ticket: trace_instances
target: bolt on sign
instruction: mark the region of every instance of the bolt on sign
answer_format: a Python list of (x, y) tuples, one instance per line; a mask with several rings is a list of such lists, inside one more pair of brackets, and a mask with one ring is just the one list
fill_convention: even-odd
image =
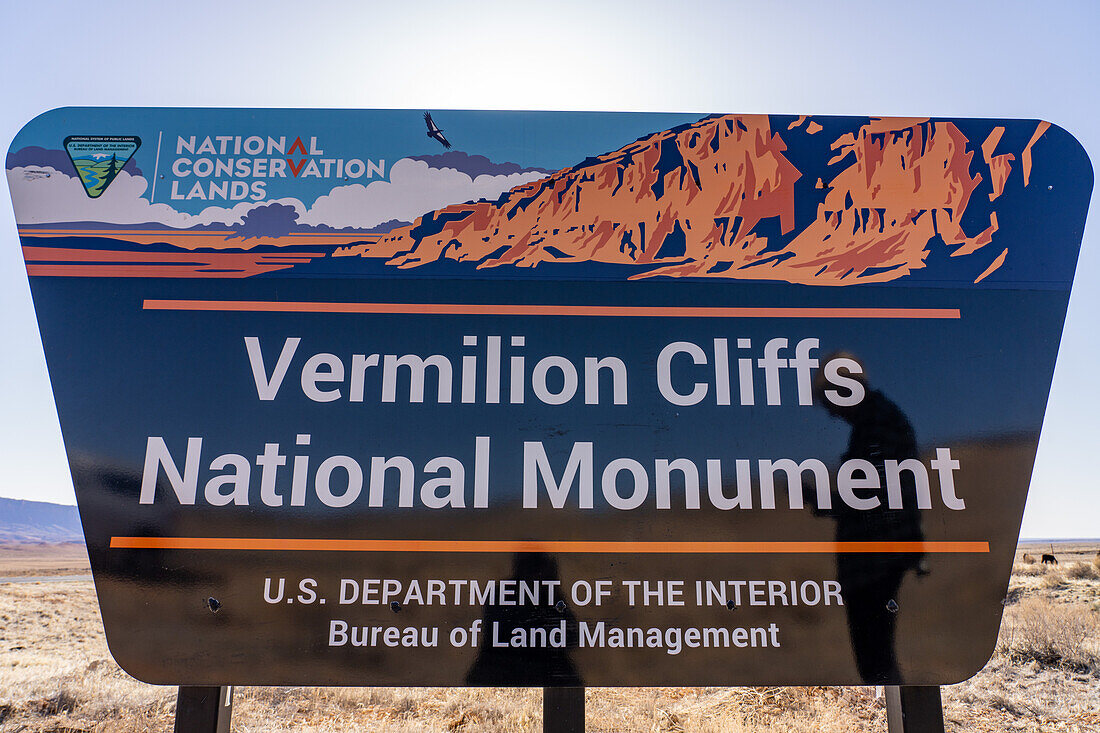
[(1031, 120), (527, 112), (68, 108), (45, 113), (19, 132), (6, 158), (8, 181), (110, 648), (122, 667), (143, 681), (171, 684), (533, 685), (948, 684), (973, 675), (993, 651), (1092, 186), (1092, 166), (1079, 144), (1058, 126)]

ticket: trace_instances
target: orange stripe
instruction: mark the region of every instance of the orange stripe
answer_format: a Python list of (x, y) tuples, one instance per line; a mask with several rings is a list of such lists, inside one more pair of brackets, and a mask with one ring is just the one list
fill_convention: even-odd
[(218, 269), (216, 264), (190, 265), (173, 263), (142, 265), (64, 264), (27, 264), (27, 275), (37, 277), (59, 276), (82, 277), (209, 278), (244, 278), (258, 273), (277, 271), (292, 266), (292, 263), (278, 263), (260, 262), (232, 268)]
[(231, 230), (220, 231), (216, 230), (199, 231), (157, 230), (134, 230), (92, 229), (84, 230), (78, 229), (18, 229), (19, 236), (32, 236), (45, 234), (58, 235), (89, 236), (113, 237), (120, 235), (140, 236), (144, 235), (169, 236), (182, 234), (190, 237), (194, 236), (217, 237), (223, 238), (237, 233)]
[(374, 303), (334, 302), (298, 302), (199, 300), (169, 300), (147, 299), (143, 302), (145, 310), (310, 313), (387, 314), (456, 315), (529, 315), (562, 316), (649, 317), (819, 318), (835, 318), (960, 319), (960, 309), (910, 308), (817, 308), (761, 307), (603, 306), (503, 304)]
[(416, 552), (487, 553), (543, 552), (554, 553), (717, 554), (802, 553), (989, 553), (989, 542), (971, 541), (766, 541), (752, 542), (700, 541), (577, 541), (503, 540), (375, 540), (329, 539), (204, 537), (116, 537), (111, 538), (110, 547), (116, 549), (242, 550), (261, 551)]
[(147, 262), (157, 264), (173, 264), (177, 263), (210, 265), (225, 261), (252, 262), (259, 260), (290, 258), (304, 262), (324, 255), (320, 253), (289, 250), (282, 252), (261, 253), (241, 252), (161, 252), (114, 250), (97, 250), (27, 246), (23, 246), (24, 259), (29, 263), (40, 264), (58, 262)]
[[(20, 236), (32, 236), (45, 234), (112, 237), (116, 235), (157, 236), (184, 236), (191, 237), (200, 236), (224, 238), (238, 233), (233, 230), (212, 230), (200, 231), (167, 229), (155, 230), (78, 229), (21, 228), (17, 230)], [(301, 232), (299, 233), (290, 233), (277, 238), (293, 238), (298, 237), (309, 238), (318, 237), (341, 238), (354, 237), (363, 241), (378, 239), (381, 235), (370, 233), (359, 234), (354, 232)]]
[(250, 273), (240, 270), (229, 272), (205, 272), (197, 267), (183, 264), (112, 266), (93, 264), (74, 265), (56, 264), (27, 264), (27, 275), (34, 277), (45, 276), (94, 277), (143, 277), (147, 278), (162, 277), (191, 278), (241, 278)]

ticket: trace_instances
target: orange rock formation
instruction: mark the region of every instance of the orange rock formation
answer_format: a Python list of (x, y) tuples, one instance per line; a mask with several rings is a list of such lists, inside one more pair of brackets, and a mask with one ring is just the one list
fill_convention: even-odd
[[(830, 285), (894, 280), (924, 265), (930, 243), (938, 234), (953, 256), (971, 255), (991, 243), (998, 226), (995, 211), (981, 231), (969, 236), (960, 225), (974, 192), (986, 172), (991, 184), (990, 202), (1001, 196), (1016, 158), (1012, 153), (993, 154), (1005, 130), (996, 127), (982, 144), (974, 148), (954, 123), (902, 118), (875, 119), (832, 143), (833, 156), (814, 219), (796, 222), (795, 184), (803, 175), (786, 155), (787, 145), (765, 115), (715, 117), (653, 135), (505, 193), (499, 200), (453, 205), (425, 215), (413, 224), (341, 253), (388, 258), (388, 263), (406, 269), (444, 258), (477, 263), (479, 268), (507, 265), (534, 267), (544, 262), (599, 262), (637, 266), (634, 277), (677, 276), (761, 279)], [(823, 128), (812, 123), (787, 134), (815, 134)], [(1043, 127), (1021, 153), (1026, 164)], [(775, 223), (758, 231), (765, 219)], [(801, 118), (788, 128), (802, 127)]]

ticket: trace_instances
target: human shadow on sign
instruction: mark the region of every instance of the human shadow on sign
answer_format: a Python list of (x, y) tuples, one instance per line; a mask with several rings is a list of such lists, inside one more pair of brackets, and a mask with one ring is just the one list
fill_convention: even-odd
[[(583, 682), (570, 657), (577, 643), (577, 622), (571, 611), (560, 599), (561, 583), (556, 586), (554, 603), (547, 603), (545, 581), (560, 581), (557, 563), (553, 556), (540, 552), (524, 552), (513, 555), (512, 580), (540, 584), (539, 604), (502, 605), (498, 602), (487, 604), (484, 609), (481, 642), (478, 655), (466, 676), (466, 682), (471, 685), (550, 686), (582, 686)], [(497, 646), (510, 643), (517, 628), (529, 642), (529, 646)]]
[[(923, 541), (921, 510), (917, 509), (915, 477), (911, 471), (897, 471), (901, 486), (902, 508), (889, 509), (886, 491), (886, 462), (920, 459), (914, 429), (904, 412), (882, 392), (871, 388), (864, 375), (853, 371), (848, 374), (862, 385), (865, 397), (853, 406), (840, 406), (825, 397), (826, 383), (820, 373), (814, 385), (815, 402), (850, 426), (847, 448), (840, 460), (862, 459), (873, 465), (879, 479), (879, 491), (860, 490), (860, 497), (880, 499), (878, 507), (866, 510), (853, 509), (834, 492), (831, 509), (816, 509), (815, 514), (831, 518), (837, 527), (835, 537), (838, 542), (876, 541), (880, 542)], [(903, 684), (896, 653), (895, 635), (899, 606), (897, 601), (898, 591), (905, 576), (910, 570), (924, 576), (927, 572), (923, 553), (903, 552), (850, 553), (838, 552), (836, 556), (837, 578), (842, 590), (850, 639), (859, 674), (866, 685)], [(860, 362), (847, 354), (833, 354), (827, 361), (837, 358), (850, 358), (854, 366)]]

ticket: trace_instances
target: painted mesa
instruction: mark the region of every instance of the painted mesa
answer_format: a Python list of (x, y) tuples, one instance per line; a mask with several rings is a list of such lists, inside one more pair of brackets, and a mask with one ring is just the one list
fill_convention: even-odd
[[(719, 116), (656, 134), (508, 192), (498, 200), (449, 206), (414, 224), (388, 233), (377, 242), (343, 250), (338, 254), (387, 257), (397, 267), (413, 267), (445, 257), (489, 267), (508, 264), (533, 268), (542, 262), (594, 261), (639, 266), (633, 277), (666, 276), (730, 277), (824, 284), (891, 281), (923, 266), (928, 244), (938, 237), (954, 256), (967, 256), (989, 245), (998, 227), (996, 211), (991, 210), (970, 236), (960, 226), (975, 189), (985, 180), (989, 202), (997, 201), (1018, 158), (1023, 185), (1029, 185), (1032, 147), (1048, 126), (1039, 122), (1022, 150), (995, 154), (1004, 128), (993, 129), (975, 152), (955, 123), (920, 120), (879, 120), (832, 140), (830, 165), (837, 166), (827, 187), (820, 176), (813, 184), (818, 205), (796, 207), (796, 190), (810, 183), (792, 160), (785, 139), (820, 134), (821, 126), (801, 118), (775, 131), (768, 116)], [(999, 252), (984, 275), (999, 265)], [(906, 192), (892, 199), (889, 192)]]

